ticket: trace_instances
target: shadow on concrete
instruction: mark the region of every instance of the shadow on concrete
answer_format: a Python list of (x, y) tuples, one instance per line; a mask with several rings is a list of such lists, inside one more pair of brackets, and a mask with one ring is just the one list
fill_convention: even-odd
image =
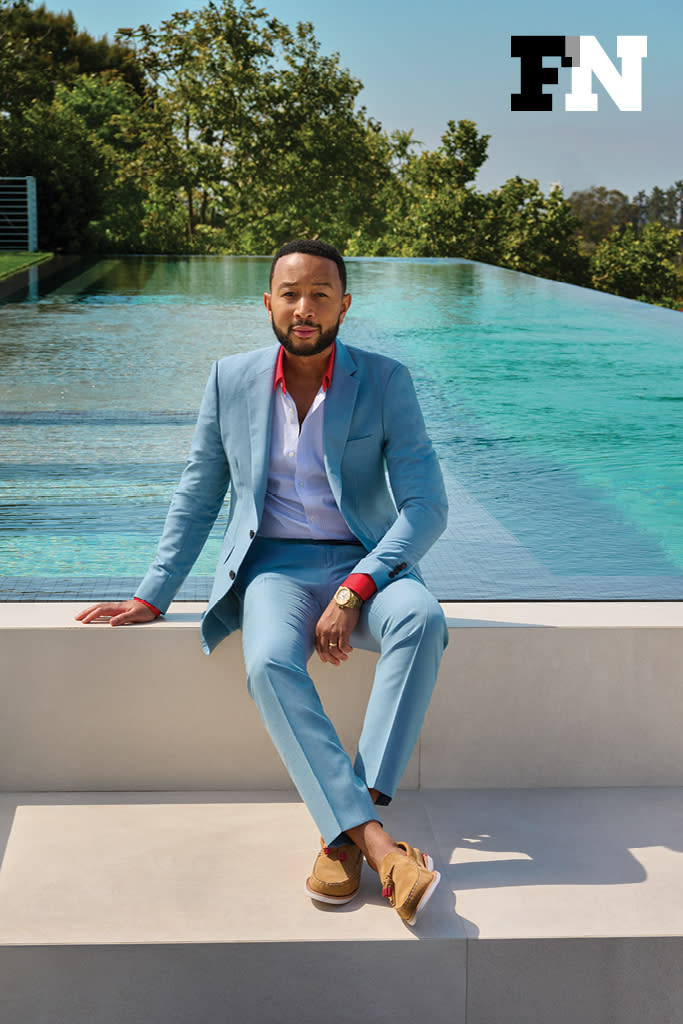
[(448, 883), (455, 891), (522, 886), (573, 885), (621, 885), (645, 882), (647, 873), (633, 850), (660, 847), (683, 853), (683, 791), (677, 788), (633, 789), (552, 790), (436, 791), (424, 793), (427, 812), (441, 847), (452, 851), (447, 874)]

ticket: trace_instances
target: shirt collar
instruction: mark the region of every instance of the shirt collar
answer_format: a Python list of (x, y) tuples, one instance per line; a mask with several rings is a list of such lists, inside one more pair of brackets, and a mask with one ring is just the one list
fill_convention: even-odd
[[(278, 385), (282, 386), (283, 393), (286, 394), (286, 386), (284, 374), (284, 349), (281, 345), (276, 362), (273, 388), (276, 389)], [(336, 342), (332, 342), (331, 351), (322, 381), (322, 388), (325, 393), (332, 383), (332, 379), (336, 348)]]

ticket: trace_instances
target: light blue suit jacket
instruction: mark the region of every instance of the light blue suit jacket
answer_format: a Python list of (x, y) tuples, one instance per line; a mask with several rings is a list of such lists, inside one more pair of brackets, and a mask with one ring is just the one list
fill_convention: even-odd
[[(446, 526), (447, 501), (438, 460), (428, 437), (408, 370), (394, 359), (346, 346), (337, 340), (332, 383), (326, 394), (323, 438), (325, 465), (332, 493), (348, 526), (368, 551), (354, 569), (372, 576), (379, 590), (400, 575), (420, 576), (417, 563)], [(213, 365), (201, 406), (188, 460), (170, 507), (156, 557), (135, 595), (165, 612), (198, 556), (230, 488), (230, 511), (210, 600), (202, 621), (202, 643), (207, 653), (239, 625), (238, 603), (231, 589), (240, 566), (259, 527), (267, 482), (272, 412), (274, 371), (279, 345), (223, 358)]]

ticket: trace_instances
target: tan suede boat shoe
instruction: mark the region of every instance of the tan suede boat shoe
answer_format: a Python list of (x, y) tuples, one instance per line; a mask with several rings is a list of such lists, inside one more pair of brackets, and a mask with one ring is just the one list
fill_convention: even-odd
[(431, 897), (440, 879), (440, 873), (433, 869), (433, 862), (430, 856), (414, 849), (404, 842), (396, 844), (404, 850), (405, 854), (394, 852), (387, 855), (382, 862), (379, 873), (382, 884), (382, 895), (390, 900), (391, 904), (406, 924), (413, 925)]
[(357, 893), (360, 885), (363, 857), (361, 850), (354, 844), (347, 844), (336, 847), (326, 847), (321, 839), (321, 849), (316, 858), (311, 874), (306, 883), (306, 890), (311, 899), (331, 904), (345, 904), (352, 900)]

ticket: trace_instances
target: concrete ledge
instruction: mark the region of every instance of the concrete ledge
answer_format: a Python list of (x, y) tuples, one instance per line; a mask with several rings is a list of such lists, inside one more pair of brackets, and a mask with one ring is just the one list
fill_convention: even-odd
[(365, 867), (359, 899), (341, 909), (314, 905), (302, 892), (318, 839), (303, 805), (282, 793), (70, 794), (7, 794), (0, 799), (0, 821), (7, 843), (0, 876), (0, 987), (3, 1021), (24, 1024), (219, 1024), (229, 1020), (310, 1024), (353, 1016), (373, 1022), (429, 1020), (459, 1024), (675, 1024), (683, 1006), (683, 789), (428, 792), (402, 794), (384, 814), (389, 830), (433, 853), (443, 880), (415, 930), (405, 927), (380, 895), (377, 878)]
[[(239, 633), (228, 638), (209, 659), (201, 652), (198, 628), (201, 606), (175, 606), (166, 619), (145, 626), (112, 628), (105, 624), (84, 626), (72, 620), (82, 605), (30, 605), (25, 615), (20, 605), (0, 607), (5, 623), (0, 629), (4, 668), (0, 691), (3, 713), (0, 719), (0, 788), (6, 790), (71, 790), (292, 789), (290, 781), (247, 693)], [(347, 749), (353, 749), (371, 685), (376, 655), (356, 651), (355, 671), (342, 674), (322, 663), (315, 676), (324, 702)], [(412, 789), (418, 785), (418, 753), (408, 766), (404, 783)]]
[[(680, 755), (680, 722), (683, 718), (683, 605), (676, 603), (535, 603), (444, 605), (450, 628), (450, 642), (419, 744), (404, 779), (405, 788), (683, 785), (683, 760)], [(143, 627), (84, 626), (72, 620), (81, 603), (0, 604), (0, 641), (3, 653), (0, 730), (0, 786), (5, 790), (62, 790), (289, 789), (290, 783), (246, 693), (239, 635), (230, 636), (209, 659), (200, 652), (197, 627), (202, 605), (175, 604), (165, 620)], [(323, 700), (347, 748), (352, 752), (372, 680), (375, 656), (358, 650), (349, 665), (336, 670), (312, 660), (312, 670)]]

